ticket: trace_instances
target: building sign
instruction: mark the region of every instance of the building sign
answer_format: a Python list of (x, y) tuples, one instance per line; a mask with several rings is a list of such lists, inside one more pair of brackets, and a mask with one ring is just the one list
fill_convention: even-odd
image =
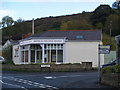
[(41, 67), (50, 67), (50, 65), (41, 65)]
[(99, 53), (102, 54), (109, 54), (110, 50), (110, 45), (99, 45)]
[(43, 44), (41, 43), (50, 44), (57, 43), (61, 43), (61, 44), (65, 42), (65, 40), (63, 39), (33, 39), (29, 40), (21, 41), (20, 44), (21, 45), (34, 44)]

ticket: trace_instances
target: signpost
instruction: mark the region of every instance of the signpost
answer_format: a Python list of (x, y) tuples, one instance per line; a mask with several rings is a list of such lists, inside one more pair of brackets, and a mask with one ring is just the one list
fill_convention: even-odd
[(116, 35), (118, 36), (115, 36), (116, 46), (116, 56), (117, 64), (120, 64), (120, 35)]
[(98, 50), (99, 50), (98, 57), (98, 74), (99, 82), (101, 82), (100, 67), (100, 54), (109, 54), (110, 52), (110, 45), (100, 45), (99, 43)]
[(41, 71), (44, 71), (42, 70), (48, 68), (50, 73), (50, 64), (41, 64)]

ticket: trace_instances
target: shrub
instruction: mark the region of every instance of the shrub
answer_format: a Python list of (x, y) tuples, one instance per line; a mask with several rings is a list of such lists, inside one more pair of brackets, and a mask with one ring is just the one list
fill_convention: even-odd
[(120, 73), (120, 65), (113, 65), (115, 66), (110, 66), (106, 67), (101, 70), (103, 74), (104, 73)]
[(7, 48), (3, 49), (2, 55), (5, 59), (7, 63), (8, 60), (8, 62), (12, 60), (12, 46), (10, 44)]

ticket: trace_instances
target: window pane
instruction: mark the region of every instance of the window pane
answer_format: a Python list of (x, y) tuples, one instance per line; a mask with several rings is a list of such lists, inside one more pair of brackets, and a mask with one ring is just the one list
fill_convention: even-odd
[(51, 62), (56, 62), (56, 50), (52, 50), (51, 53)]
[(35, 60), (35, 51), (31, 50), (31, 62), (33, 62), (34, 64)]
[(25, 62), (28, 62), (28, 51), (25, 51)]
[(58, 62), (63, 62), (63, 50), (58, 50), (57, 61)]
[(24, 62), (24, 51), (22, 51), (22, 62)]

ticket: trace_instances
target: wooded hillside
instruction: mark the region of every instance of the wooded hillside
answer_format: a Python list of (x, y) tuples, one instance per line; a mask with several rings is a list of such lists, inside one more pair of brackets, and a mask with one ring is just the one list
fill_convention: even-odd
[[(120, 18), (120, 9), (113, 9), (108, 5), (100, 5), (92, 12), (87, 12), (83, 11), (82, 13), (72, 14), (73, 15), (68, 15), (53, 17), (52, 16), (43, 18), (39, 18), (35, 20), (35, 32), (36, 34), (44, 32), (48, 30), (94, 30), (102, 30), (104, 36), (103, 37), (104, 44), (111, 44), (110, 39), (109, 41), (110, 33), (110, 28), (111, 30), (111, 36), (113, 37), (120, 34), (120, 22), (119, 24)], [(20, 40), (22, 37), (23, 36), (27, 34), (28, 34), (29, 36), (32, 31), (32, 20), (30, 20), (28, 21), (20, 22), (13, 25), (14, 26), (4, 27), (2, 30), (3, 39), (3, 43), (8, 39)], [(114, 38), (111, 39), (114, 40)], [(114, 45), (113, 46), (114, 48)]]

